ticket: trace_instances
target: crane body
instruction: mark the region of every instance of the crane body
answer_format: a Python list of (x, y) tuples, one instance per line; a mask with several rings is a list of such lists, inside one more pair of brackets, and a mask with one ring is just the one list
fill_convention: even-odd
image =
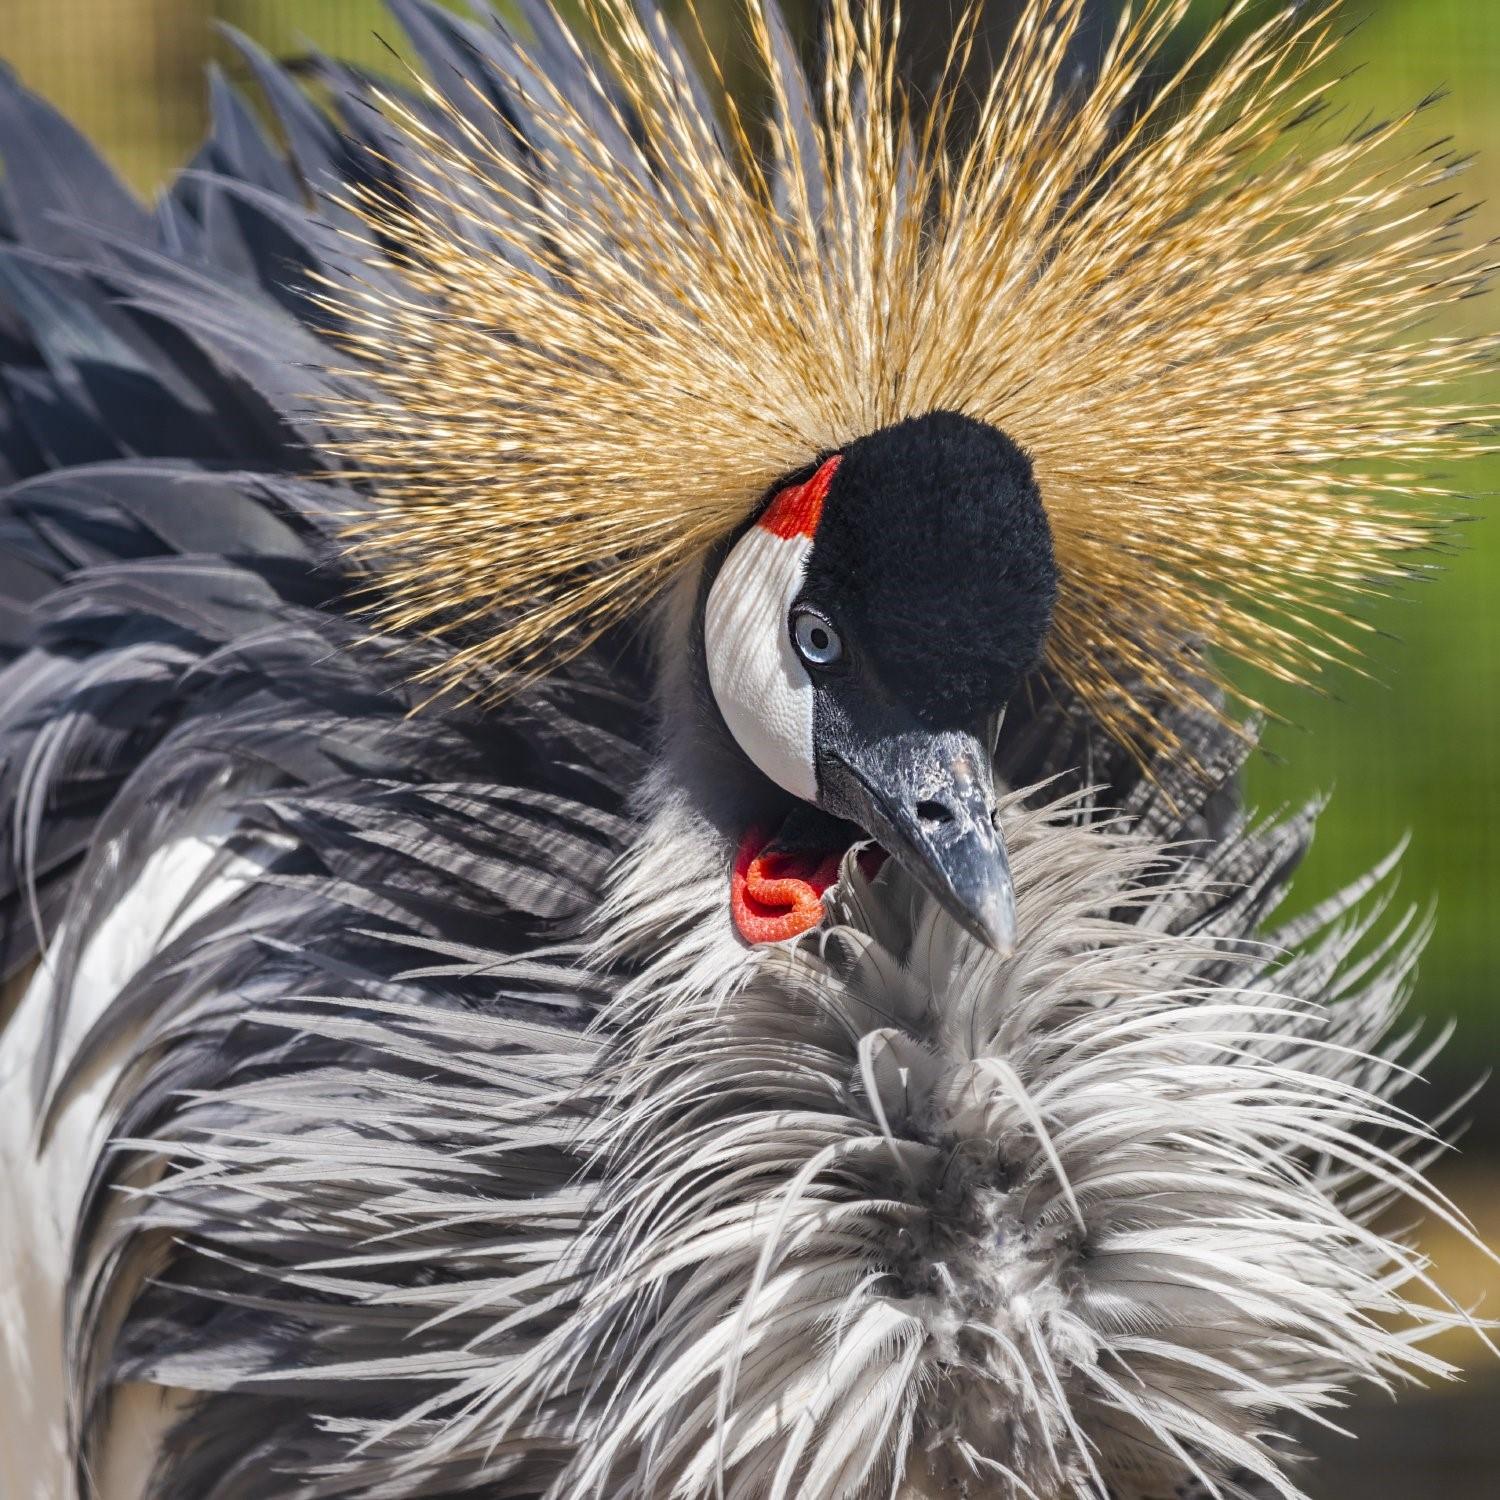
[[(1411, 477), (1432, 455), (1477, 452), (1485, 412), (1403, 404), (1407, 383), (1444, 386), (1485, 356), (1415, 332), (1413, 314), (1470, 294), (1483, 274), (1430, 196), (1455, 164), (1429, 157), (1387, 176), (1396, 127), (1282, 152), (1314, 112), (1330, 32), (1297, 14), (1204, 43), (1205, 88), (1169, 107), (1137, 84), (1188, 6), (1156, 0), (1123, 21), (1088, 84), (1062, 88), (1093, 14), (1075, 0), (1029, 4), (963, 142), (951, 138), (964, 32), (925, 122), (898, 86), (887, 23), (833, 0), (818, 72), (803, 67), (775, 5), (745, 0), (771, 102), (759, 137), (656, 8), (600, 0), (591, 42), (530, 0), (519, 25), (393, 0), (425, 72), (382, 82), (321, 56), (292, 71), (239, 43), (275, 131), (216, 73), (211, 134), (191, 166), (147, 209), (58, 114), (7, 76), (0, 85), (0, 965), (16, 996), (0, 1033), (0, 1466), (25, 1500), (287, 1500), (291, 1497), (1097, 1497), (1299, 1496), (1293, 1437), (1354, 1385), (1450, 1375), (1423, 1339), (1464, 1318), (1379, 1215), (1393, 1198), (1457, 1218), (1421, 1175), (1438, 1142), (1394, 1102), (1432, 1051), (1398, 1024), (1425, 928), (1410, 916), (1376, 934), (1392, 860), (1303, 918), (1277, 916), (1317, 808), (1262, 822), (1241, 808), (1237, 777), (1259, 728), (1231, 699), (1234, 655), (1299, 679), (1340, 653), (1359, 591), (1409, 572), (1441, 500)], [(1396, 454), (1380, 486), (1350, 476), (1354, 460)], [(1313, 206), (1308, 180), (1349, 184)]]

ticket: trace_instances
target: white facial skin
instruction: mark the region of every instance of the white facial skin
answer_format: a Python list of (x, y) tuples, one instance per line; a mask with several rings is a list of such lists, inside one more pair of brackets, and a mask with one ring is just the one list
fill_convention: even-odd
[(789, 610), (801, 587), (813, 540), (806, 536), (784, 537), (755, 525), (733, 547), (709, 590), (704, 623), (708, 676), (715, 701), (737, 743), (761, 772), (789, 793), (810, 802), (816, 799), (817, 785), (814, 755), (814, 685), (794, 646), (788, 628)]

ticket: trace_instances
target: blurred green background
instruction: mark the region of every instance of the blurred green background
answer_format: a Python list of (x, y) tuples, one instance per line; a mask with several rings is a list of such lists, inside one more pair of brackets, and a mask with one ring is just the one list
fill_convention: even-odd
[[(1484, 496), (1500, 478), (1500, 460), (1469, 475), (1479, 519), (1464, 526), (1464, 547), (1437, 579), (1381, 606), (1374, 620), (1391, 638), (1376, 643), (1370, 681), (1345, 674), (1328, 698), (1267, 688), (1271, 703), (1289, 722), (1272, 726), (1250, 776), (1251, 797), (1266, 812), (1323, 791), (1334, 795), (1295, 895), (1300, 907), (1365, 868), (1409, 834), (1402, 884), (1404, 899), (1437, 907), (1437, 931), (1423, 965), (1417, 1004), (1434, 1022), (1456, 1016), (1460, 1027), (1435, 1089), (1450, 1095), (1500, 1057), (1500, 988), (1492, 978), (1500, 952), (1500, 510)], [(83, 125), (128, 179), (148, 194), (190, 149), (203, 125), (205, 61), (238, 68), (213, 23), (227, 21), (283, 55), (309, 44), (385, 68), (400, 32), (376, 0), (0, 0), (0, 55)], [(1500, 0), (1346, 0), (1341, 13), (1353, 26), (1344, 57), (1361, 66), (1343, 88), (1351, 118), (1398, 109), (1441, 87), (1449, 94), (1427, 117), (1427, 138), (1453, 134), (1460, 148), (1480, 153), (1460, 190), (1482, 204), (1473, 233), (1500, 237)], [(1318, 1490), (1332, 1500), (1377, 1500), (1383, 1496), (1500, 1497), (1500, 1385), (1357, 1419), (1366, 1441), (1338, 1448)], [(1464, 1204), (1491, 1244), (1500, 1244), (1500, 1087), (1482, 1094), (1464, 1152), (1439, 1171), (1438, 1180)], [(1458, 1298), (1500, 1313), (1500, 1277), (1482, 1258), (1439, 1230), (1427, 1235), (1444, 1281)], [(707, 33), (733, 76), (736, 67), (734, 0), (698, 0)], [(932, 40), (945, 30), (953, 0), (906, 0), (910, 28)], [(1445, 1352), (1481, 1373), (1489, 1361), (1473, 1340), (1456, 1340)], [(1485, 298), (1466, 305), (1473, 329), (1495, 330), (1497, 302)], [(786, 7), (806, 29), (817, 0), (786, 0)], [(993, 0), (998, 34), (1014, 0)], [(1196, 9), (1205, 18), (1220, 11), (1218, 0), (1203, 0)]]

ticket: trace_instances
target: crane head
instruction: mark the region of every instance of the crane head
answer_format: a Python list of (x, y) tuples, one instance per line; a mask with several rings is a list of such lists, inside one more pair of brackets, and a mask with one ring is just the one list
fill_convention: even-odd
[[(1014, 902), (1004, 844), (995, 812), (993, 748), (1000, 717), (1016, 686), (1040, 661), (1057, 592), (1057, 573), (1046, 515), (1025, 453), (998, 428), (956, 413), (936, 412), (875, 432), (783, 479), (725, 557), (708, 590), (703, 620), (709, 685), (725, 724), (747, 758), (781, 789), (860, 830), (903, 864), (964, 927), (998, 952), (1009, 952), (1014, 933)], [(787, 919), (758, 922), (755, 903), (736, 885), (736, 917), (746, 938), (793, 936), (817, 904), (805, 899)], [(779, 894), (812, 872), (774, 872), (742, 848), (739, 883), (758, 868)]]

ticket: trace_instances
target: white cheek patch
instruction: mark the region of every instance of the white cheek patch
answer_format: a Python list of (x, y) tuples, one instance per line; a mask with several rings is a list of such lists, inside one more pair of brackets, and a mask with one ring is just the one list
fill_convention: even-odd
[(817, 792), (813, 737), (814, 687), (792, 644), (788, 624), (788, 611), (800, 588), (813, 541), (809, 535), (782, 536), (757, 524), (734, 546), (710, 588), (705, 611), (705, 644), (709, 679), (714, 698), (733, 737), (759, 770), (782, 788), (803, 800), (814, 801)]

